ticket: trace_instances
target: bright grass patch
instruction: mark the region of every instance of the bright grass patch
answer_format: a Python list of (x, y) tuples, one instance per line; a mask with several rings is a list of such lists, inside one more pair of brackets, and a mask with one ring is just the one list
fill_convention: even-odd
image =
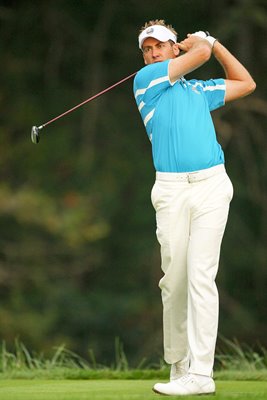
[[(5, 380), (0, 382), (0, 400), (102, 400), (154, 400), (162, 398), (162, 397), (153, 393), (151, 389), (155, 382), (150, 380), (104, 380), (76, 381), (66, 380), (62, 381), (48, 380)], [(267, 382), (235, 381), (218, 381), (216, 384), (216, 395), (211, 397), (209, 396), (201, 396), (201, 400), (210, 399), (216, 399), (229, 400), (233, 399), (248, 400), (266, 400), (267, 396)], [(196, 396), (187, 396), (186, 399), (196, 399)]]
[[(98, 369), (99, 370), (89, 369), (72, 368), (60, 367), (48, 369), (38, 369), (30, 370), (25, 368), (21, 369), (13, 369), (0, 373), (0, 381), (13, 379), (16, 380), (145, 380), (164, 381), (168, 380), (169, 374), (169, 367), (157, 370), (151, 370), (147, 369), (141, 370), (130, 369), (126, 371), (113, 370), (108, 368)], [(249, 371), (242, 371), (232, 370), (216, 371), (214, 375), (216, 381), (267, 381), (267, 370)]]

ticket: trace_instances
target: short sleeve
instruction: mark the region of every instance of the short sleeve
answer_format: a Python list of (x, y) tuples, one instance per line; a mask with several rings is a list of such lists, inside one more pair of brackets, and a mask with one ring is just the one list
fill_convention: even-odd
[(158, 97), (160, 96), (162, 92), (171, 86), (168, 73), (168, 67), (170, 60), (166, 60), (166, 61), (158, 63), (151, 64), (141, 69), (137, 74), (134, 81), (134, 94), (138, 107), (142, 101), (144, 104), (150, 104), (156, 102)]
[(208, 103), (210, 111), (214, 110), (224, 105), (225, 103), (226, 84), (224, 79), (213, 79), (204, 81), (199, 80), (195, 81), (194, 80), (190, 81), (192, 85), (193, 84), (196, 88), (198, 86), (202, 88), (203, 92), (204, 93)]

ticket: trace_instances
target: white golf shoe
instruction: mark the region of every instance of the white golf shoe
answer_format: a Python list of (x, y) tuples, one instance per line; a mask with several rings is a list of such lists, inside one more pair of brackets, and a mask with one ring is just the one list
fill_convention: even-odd
[(178, 379), (171, 381), (167, 383), (158, 383), (154, 385), (153, 389), (156, 393), (165, 395), (176, 396), (180, 395), (181, 396), (192, 395), (215, 394), (215, 385), (214, 380), (210, 377), (199, 376), (190, 373)]

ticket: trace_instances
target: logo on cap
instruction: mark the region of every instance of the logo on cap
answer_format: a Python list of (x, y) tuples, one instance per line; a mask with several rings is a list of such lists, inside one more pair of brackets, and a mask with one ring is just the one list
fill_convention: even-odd
[(152, 28), (148, 28), (146, 31), (147, 34), (153, 33), (154, 31), (155, 30), (151, 27)]

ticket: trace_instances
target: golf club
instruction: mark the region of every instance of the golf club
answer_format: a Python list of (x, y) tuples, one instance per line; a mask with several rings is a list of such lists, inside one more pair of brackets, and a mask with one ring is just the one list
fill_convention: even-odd
[(58, 116), (39, 126), (32, 126), (31, 133), (31, 139), (34, 144), (35, 144), (39, 143), (40, 139), (40, 130), (41, 130), (48, 125), (52, 123), (66, 115), (72, 112), (78, 108), (91, 101), (112, 89), (126, 81), (136, 75), (136, 72), (135, 72), (112, 85), (98, 93), (87, 99), (81, 103), (68, 110), (64, 112)]

